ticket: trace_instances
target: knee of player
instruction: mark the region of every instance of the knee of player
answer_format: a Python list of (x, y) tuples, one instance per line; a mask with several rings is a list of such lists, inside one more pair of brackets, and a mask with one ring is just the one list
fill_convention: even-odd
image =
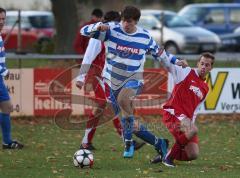
[(130, 100), (122, 98), (120, 98), (119, 97), (118, 102), (121, 108), (124, 108), (122, 109), (130, 107), (131, 103), (130, 105), (131, 101)]
[(197, 150), (195, 150), (190, 153), (188, 155), (189, 160), (196, 160), (197, 159), (199, 155), (199, 151)]

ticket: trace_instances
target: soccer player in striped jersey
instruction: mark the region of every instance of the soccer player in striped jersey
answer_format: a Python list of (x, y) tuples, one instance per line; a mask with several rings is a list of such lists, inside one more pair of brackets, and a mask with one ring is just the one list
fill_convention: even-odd
[(11, 130), (10, 113), (12, 110), (12, 106), (9, 95), (8, 90), (5, 85), (3, 77), (7, 76), (9, 73), (8, 69), (6, 68), (5, 61), (5, 50), (2, 37), (1, 34), (1, 30), (2, 30), (5, 23), (6, 15), (6, 10), (0, 7), (0, 76), (0, 111), (1, 109), (0, 116), (0, 123), (2, 131), (3, 143), (2, 145), (3, 149), (22, 149), (24, 145), (20, 143), (11, 139)]
[(172, 92), (171, 96), (168, 100), (163, 107), (164, 111), (162, 120), (163, 122), (175, 139), (175, 143), (167, 154), (163, 160), (160, 155), (154, 158), (151, 162), (156, 163), (162, 161), (166, 166), (173, 167), (175, 166), (173, 160), (188, 161), (197, 159), (199, 152), (198, 139), (197, 135), (198, 129), (195, 123), (196, 116), (200, 106), (204, 101), (209, 90), (208, 85), (205, 81), (207, 75), (211, 70), (213, 66), (215, 57), (210, 53), (206, 52), (206, 53), (201, 54), (199, 59), (197, 63), (197, 69), (191, 69), (190, 67), (182, 68), (182, 67), (173, 65), (169, 63), (165, 65), (173, 77), (175, 85)]
[(85, 26), (81, 30), (81, 34), (98, 39), (102, 41), (106, 41), (108, 51), (108, 55), (103, 75), (105, 81), (110, 88), (110, 100), (115, 111), (122, 114), (122, 119), (121, 119), (123, 130), (123, 134), (125, 142), (125, 149), (122, 157), (129, 158), (133, 157), (134, 151), (134, 147), (132, 137), (133, 132), (140, 138), (154, 146), (162, 155), (165, 155), (167, 151), (167, 140), (160, 138), (158, 138), (150, 132), (143, 125), (135, 124), (134, 126), (134, 111), (133, 100), (136, 95), (138, 95), (143, 85), (143, 73), (146, 53), (150, 53), (157, 60), (170, 60), (173, 64), (182, 65), (183, 63), (174, 56), (160, 49), (159, 47), (149, 34), (149, 32), (137, 26), (137, 23), (140, 17), (140, 10), (133, 6), (128, 6), (121, 12), (122, 21), (119, 23), (102, 24), (101, 22)]
[[(104, 43), (98, 40), (91, 38), (86, 49), (80, 70), (79, 74), (76, 80), (76, 86), (80, 89), (87, 83), (91, 83), (92, 85), (96, 100), (96, 104), (98, 104), (98, 107), (93, 108), (93, 112), (90, 116), (88, 121), (87, 121), (85, 133), (80, 147), (85, 149), (94, 150), (95, 148), (92, 143), (93, 138), (100, 119), (102, 116), (106, 103), (106, 97), (108, 94), (108, 92), (105, 93), (106, 89), (102, 87), (100, 83), (102, 79), (101, 74), (102, 76), (102, 71), (104, 67), (106, 55), (105, 54), (106, 52)], [(121, 18), (120, 14), (116, 11), (108, 11), (104, 16), (104, 23), (111, 22), (120, 22)], [(122, 137), (122, 129), (121, 124), (117, 115), (112, 120), (115, 128), (118, 134)], [(140, 143), (134, 141), (134, 146), (135, 150), (141, 148), (144, 144), (144, 142)]]

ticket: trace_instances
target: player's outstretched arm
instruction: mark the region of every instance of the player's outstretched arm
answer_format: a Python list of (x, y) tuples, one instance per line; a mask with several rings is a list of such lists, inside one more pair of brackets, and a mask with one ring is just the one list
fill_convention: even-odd
[(167, 52), (164, 48), (160, 48), (159, 46), (151, 36), (149, 39), (150, 40), (148, 46), (149, 51), (147, 52), (150, 52), (153, 57), (157, 60), (158, 60), (163, 63), (164, 67), (168, 68), (171, 64), (181, 65), (182, 67), (183, 63), (181, 61), (180, 63), (176, 56), (173, 55)]
[(89, 41), (86, 51), (84, 55), (82, 63), (80, 69), (78, 77), (76, 79), (76, 86), (80, 89), (81, 89), (85, 82), (85, 80), (87, 73), (88, 73), (91, 66), (93, 62), (96, 58), (97, 56), (101, 51), (102, 45), (101, 47), (101, 42), (98, 40), (91, 38)]

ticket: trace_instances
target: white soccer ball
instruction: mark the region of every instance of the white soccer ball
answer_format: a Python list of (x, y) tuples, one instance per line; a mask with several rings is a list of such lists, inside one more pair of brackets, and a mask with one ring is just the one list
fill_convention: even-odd
[(73, 162), (75, 167), (79, 167), (83, 168), (84, 167), (88, 167), (92, 168), (94, 161), (92, 152), (86, 149), (79, 149), (81, 150), (76, 151), (73, 157)]

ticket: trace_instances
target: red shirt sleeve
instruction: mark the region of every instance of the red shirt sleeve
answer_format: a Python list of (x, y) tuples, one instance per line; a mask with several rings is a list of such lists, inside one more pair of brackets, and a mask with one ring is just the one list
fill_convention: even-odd
[(82, 28), (79, 28), (78, 32), (74, 41), (74, 49), (77, 54), (84, 54), (88, 45), (89, 39), (89, 37), (84, 36), (80, 34), (80, 29)]
[(76, 53), (79, 54), (84, 54), (87, 48), (88, 44), (90, 38), (82, 35), (80, 34), (80, 30), (83, 26), (88, 25), (93, 23), (97, 23), (96, 22), (92, 20), (92, 21), (87, 22), (79, 28), (75, 38), (73, 46)]

